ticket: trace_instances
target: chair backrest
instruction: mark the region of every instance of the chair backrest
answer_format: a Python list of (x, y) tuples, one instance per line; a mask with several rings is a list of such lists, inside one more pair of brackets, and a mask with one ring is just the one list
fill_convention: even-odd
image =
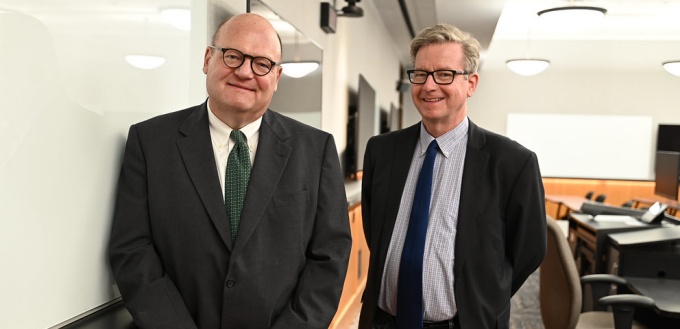
[(582, 302), (582, 294), (579, 274), (571, 251), (568, 242), (556, 221), (547, 215), (547, 253), (540, 267), (540, 307), (542, 319), (546, 329), (573, 329), (577, 324), (581, 310)]
[(594, 192), (593, 191), (589, 191), (585, 196), (586, 199), (591, 200), (594, 194)]
[(594, 201), (597, 202), (601, 202), (601, 203), (605, 201), (606, 199), (606, 195), (604, 194), (599, 194), (595, 199)]

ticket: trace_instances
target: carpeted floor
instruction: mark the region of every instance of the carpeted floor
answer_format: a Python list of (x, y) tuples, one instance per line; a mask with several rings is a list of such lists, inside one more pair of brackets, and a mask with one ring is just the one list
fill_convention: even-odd
[(539, 270), (536, 270), (527, 280), (524, 284), (513, 297), (511, 301), (511, 310), (510, 329), (544, 329), (540, 313), (539, 288)]

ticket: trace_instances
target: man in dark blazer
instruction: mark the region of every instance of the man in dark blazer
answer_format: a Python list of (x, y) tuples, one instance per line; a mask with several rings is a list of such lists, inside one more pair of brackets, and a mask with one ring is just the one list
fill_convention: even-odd
[[(415, 69), (408, 72), (412, 87), (412, 98), (423, 120), (409, 128), (370, 138), (365, 152), (362, 187), (362, 204), (364, 231), (370, 250), (370, 261), (366, 288), (364, 292), (359, 328), (455, 328), (476, 329), (509, 327), (510, 299), (532, 272), (540, 265), (546, 250), (544, 191), (536, 155), (516, 142), (478, 127), (467, 118), (467, 99), (474, 94), (478, 83), (479, 43), (472, 36), (450, 25), (440, 24), (421, 31), (411, 43), (411, 55)], [(429, 213), (425, 218), (427, 224), (422, 264), (422, 282), (409, 282), (405, 284), (422, 286), (422, 298), (398, 298), (402, 282), (400, 278), (404, 241), (412, 228), (411, 208), (425, 151), (434, 140), (438, 146), (434, 162)], [(406, 325), (399, 313), (412, 307), (422, 316), (415, 324)]]
[[(241, 14), (221, 24), (205, 54), (203, 71), (207, 76), (208, 101), (200, 105), (133, 125), (130, 129), (122, 167), (109, 250), (111, 267), (125, 304), (139, 328), (196, 328), (207, 329), (230, 328), (327, 328), (336, 312), (345, 277), (351, 244), (347, 203), (336, 147), (331, 135), (288, 118), (267, 108), (281, 76), (281, 44), (277, 34), (267, 19), (251, 14)], [(232, 130), (240, 130), (246, 136), (252, 167), (238, 227), (232, 232), (224, 201), (232, 193), (224, 189), (228, 150), (237, 148), (229, 137)]]

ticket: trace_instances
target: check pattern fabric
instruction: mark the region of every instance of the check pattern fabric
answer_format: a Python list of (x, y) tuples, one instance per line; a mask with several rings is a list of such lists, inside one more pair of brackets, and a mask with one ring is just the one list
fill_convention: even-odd
[[(435, 322), (450, 319), (457, 313), (454, 290), (454, 274), (455, 248), (461, 187), (466, 151), (469, 122), (466, 117), (456, 128), (436, 138), (439, 148), (439, 154), (436, 158), (433, 172), (432, 195), (423, 263), (423, 293), (424, 321)], [(427, 133), (424, 127), (421, 127), (421, 133), (415, 149), (411, 165), (401, 199), (399, 209), (386, 259), (378, 304), (381, 309), (392, 315), (397, 314), (397, 297), (398, 275), (404, 241), (406, 236), (418, 178), (429, 144), (434, 138)]]
[(428, 146), (425, 159), (419, 175), (407, 232), (401, 257), (397, 293), (397, 307), (396, 324), (398, 329), (423, 328), (423, 257), (429, 217), (430, 204), (432, 192), (432, 181), (434, 165), (438, 149), (437, 141), (433, 140)]
[(229, 154), (226, 169), (225, 192), (225, 206), (230, 225), (232, 241), (235, 241), (237, 233), (246, 192), (250, 175), (251, 167), (249, 151), (245, 135), (239, 130), (232, 130), (230, 137), (234, 142), (234, 146)]

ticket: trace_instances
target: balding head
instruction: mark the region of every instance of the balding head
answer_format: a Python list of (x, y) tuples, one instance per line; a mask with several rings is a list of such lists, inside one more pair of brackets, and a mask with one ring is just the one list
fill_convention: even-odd
[[(275, 36), (279, 46), (279, 55), (282, 55), (282, 43), (280, 37), (271, 24), (267, 19), (259, 15), (251, 13), (243, 13), (224, 20), (218, 27), (213, 36), (212, 40), (212, 44), (215, 45), (218, 43), (220, 37), (225, 34), (232, 33), (228, 31), (251, 31), (255, 32), (261, 36), (264, 35)], [(272, 59), (278, 62), (280, 60), (280, 56), (278, 59)]]

